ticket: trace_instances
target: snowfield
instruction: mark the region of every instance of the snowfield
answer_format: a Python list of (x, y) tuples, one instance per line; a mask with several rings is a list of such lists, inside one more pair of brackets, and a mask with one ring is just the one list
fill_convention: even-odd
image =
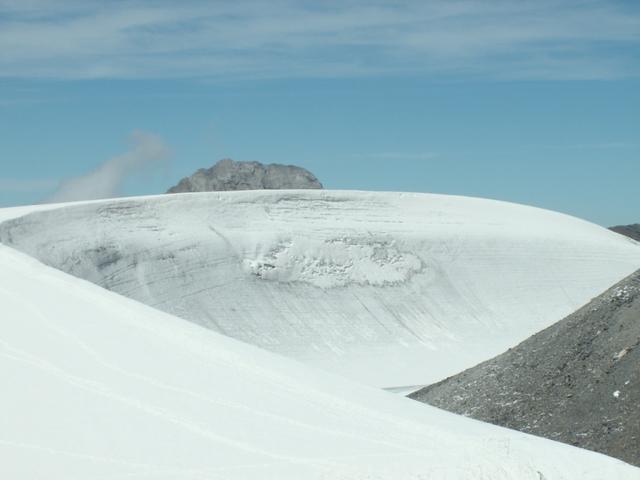
[(442, 195), (304, 190), (300, 191), (253, 191), (171, 195), (42, 207), (0, 212), (0, 242), (23, 251), (49, 265), (143, 303), (237, 339), (374, 386), (399, 388), (432, 383), (494, 356), (571, 313), (640, 266), (640, 244), (585, 221), (549, 211), (497, 201)]
[(640, 470), (604, 456), (459, 417), (395, 395), (364, 386), (247, 345), (113, 293), (49, 267), (0, 244), (0, 376), (3, 385), (0, 400), (0, 478), (14, 480), (167, 479), (327, 479), (431, 479), (501, 479), (522, 480), (600, 479), (638, 480)]

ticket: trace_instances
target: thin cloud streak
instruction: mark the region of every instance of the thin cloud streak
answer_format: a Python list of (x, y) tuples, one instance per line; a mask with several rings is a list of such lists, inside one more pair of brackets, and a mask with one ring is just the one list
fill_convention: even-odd
[(0, 77), (111, 78), (263, 78), (380, 75), (413, 73), (427, 75), (466, 75), (521, 79), (584, 79), (634, 77), (640, 75), (640, 62), (634, 53), (640, 45), (640, 9), (603, 0), (541, 1), (506, 2), (499, 0), (446, 0), (390, 2), (304, 2), (289, 0), (241, 3), (184, 1), (179, 3), (139, 1), (128, 5), (86, 1), (37, 1), (25, 2), (0, 0), (0, 8), (7, 12), (0, 21)]
[(163, 161), (169, 157), (170, 151), (168, 147), (160, 137), (149, 133), (137, 131), (131, 135), (132, 145), (130, 150), (123, 154), (112, 158), (104, 162), (93, 171), (83, 176), (67, 179), (62, 182), (55, 193), (46, 199), (44, 203), (55, 203), (116, 197), (119, 193), (124, 181), (130, 176), (139, 172), (161, 167)]

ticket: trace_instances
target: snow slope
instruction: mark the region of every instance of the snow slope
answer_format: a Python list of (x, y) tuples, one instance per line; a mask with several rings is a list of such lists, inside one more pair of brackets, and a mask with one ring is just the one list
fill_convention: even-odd
[(139, 478), (147, 480), (208, 479), (306, 479), (394, 479), (500, 479), (522, 480), (601, 479), (638, 480), (640, 469), (601, 455), (456, 416), (416, 402), (342, 379), (212, 332), (50, 268), (0, 244), (0, 376), (2, 383), (0, 410), (0, 478), (15, 480), (69, 480)]
[(640, 244), (585, 221), (541, 209), (495, 201), (442, 195), (324, 191), (251, 191), (176, 195), (93, 202), (36, 212), (0, 212), (0, 217), (20, 216), (0, 224), (0, 241), (23, 251), (52, 266), (139, 301), (243, 341), (376, 386), (397, 387), (432, 383), (494, 356), (572, 312), (640, 266)]

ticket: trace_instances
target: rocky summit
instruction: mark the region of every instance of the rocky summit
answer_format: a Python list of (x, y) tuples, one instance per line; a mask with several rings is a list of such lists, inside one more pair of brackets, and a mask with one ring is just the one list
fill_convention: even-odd
[(565, 319), (535, 335), (502, 355), (410, 395), (414, 399), (469, 417), (600, 452), (640, 466), (640, 270)]
[(170, 188), (167, 193), (243, 190), (312, 189), (323, 189), (322, 185), (312, 173), (305, 169), (297, 166), (276, 164), (264, 164), (253, 161), (236, 161), (229, 159), (223, 159), (210, 168), (197, 170), (193, 175), (184, 178), (176, 185)]

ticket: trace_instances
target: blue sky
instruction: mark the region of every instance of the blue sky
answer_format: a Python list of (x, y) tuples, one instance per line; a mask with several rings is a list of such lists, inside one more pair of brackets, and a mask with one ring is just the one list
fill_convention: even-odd
[(0, 206), (39, 202), (50, 197), (60, 183), (88, 173), (128, 151), (136, 151), (129, 141), (133, 131), (150, 132), (169, 154), (152, 156), (133, 168), (118, 170), (115, 194), (160, 193), (183, 177), (222, 158), (298, 164), (312, 170), (328, 188), (418, 191), (483, 196), (535, 205), (576, 215), (604, 225), (640, 222), (636, 190), (640, 171), (640, 3), (615, 1), (369, 1), (313, 2), (278, 0), (268, 2), (28, 1), (0, 0)]

